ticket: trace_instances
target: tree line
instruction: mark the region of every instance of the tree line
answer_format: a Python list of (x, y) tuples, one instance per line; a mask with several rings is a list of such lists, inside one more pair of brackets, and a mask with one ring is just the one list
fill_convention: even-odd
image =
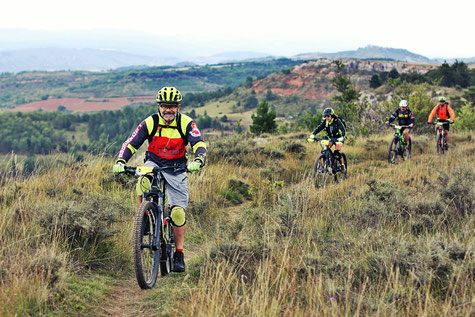
[(416, 72), (406, 73), (400, 74), (395, 68), (388, 72), (381, 72), (372, 76), (369, 82), (370, 88), (377, 88), (385, 84), (390, 80), (394, 80), (399, 79), (404, 82), (420, 84), (418, 83), (434, 83), (441, 86), (448, 87), (455, 87), (466, 88), (470, 86), (475, 86), (475, 69), (469, 69), (468, 65), (463, 62), (456, 61), (451, 65), (445, 62), (442, 65), (435, 69), (431, 70), (425, 74), (421, 74)]

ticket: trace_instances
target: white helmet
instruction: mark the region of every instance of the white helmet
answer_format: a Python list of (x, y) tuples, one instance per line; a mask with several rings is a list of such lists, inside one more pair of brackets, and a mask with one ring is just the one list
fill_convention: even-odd
[(408, 102), (405, 100), (401, 100), (399, 104), (399, 107), (407, 107), (408, 106)]

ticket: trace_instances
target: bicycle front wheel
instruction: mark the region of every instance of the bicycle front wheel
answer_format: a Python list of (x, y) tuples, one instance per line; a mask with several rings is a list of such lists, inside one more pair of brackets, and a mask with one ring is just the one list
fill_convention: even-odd
[(158, 275), (158, 271), (160, 259), (160, 252), (159, 235), (159, 231), (161, 227), (156, 225), (160, 219), (158, 209), (155, 203), (148, 201), (144, 201), (139, 207), (135, 216), (134, 223), (134, 257), (136, 277), (139, 285), (142, 289), (150, 289), (155, 285)]
[(389, 146), (388, 151), (388, 162), (393, 163), (395, 163), (397, 155), (397, 151), (398, 143), (396, 139), (394, 138), (393, 138)]
[(444, 154), (445, 150), (443, 142), (443, 138), (441, 134), (438, 134), (437, 139), (437, 154), (442, 155), (440, 154)]
[(324, 187), (328, 174), (328, 168), (329, 162), (325, 159), (325, 155), (321, 154), (317, 159), (314, 164), (314, 169), (313, 173), (315, 185), (317, 188)]

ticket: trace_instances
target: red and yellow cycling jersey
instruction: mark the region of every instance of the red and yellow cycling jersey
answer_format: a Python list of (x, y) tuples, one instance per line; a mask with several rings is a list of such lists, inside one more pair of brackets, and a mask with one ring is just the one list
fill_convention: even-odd
[(145, 141), (149, 141), (146, 155), (147, 159), (154, 161), (160, 166), (167, 165), (186, 164), (187, 160), (186, 153), (186, 145), (190, 143), (196, 158), (201, 159), (204, 165), (207, 150), (202, 135), (195, 122), (188, 116), (181, 114), (177, 114), (177, 117), (168, 125), (160, 115), (155, 114), (150, 116), (140, 123), (134, 131), (123, 144), (120, 151), (117, 159), (126, 163)]

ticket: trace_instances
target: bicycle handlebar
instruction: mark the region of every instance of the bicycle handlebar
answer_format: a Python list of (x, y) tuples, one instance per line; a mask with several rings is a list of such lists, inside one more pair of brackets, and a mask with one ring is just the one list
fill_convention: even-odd
[(427, 124), (436, 125), (442, 125), (446, 123), (453, 124), (456, 122), (446, 121), (444, 122), (427, 122)]
[(397, 127), (402, 128), (412, 128), (411, 126), (407, 125), (398, 125), (390, 123), (388, 125), (395, 128)]
[[(190, 172), (185, 167), (165, 166), (163, 167), (153, 167), (151, 171), (154, 175), (156, 175), (163, 170), (172, 169), (176, 172), (185, 172), (183, 171)], [(135, 167), (129, 166), (124, 166), (124, 173), (130, 175), (139, 175), (148, 174), (148, 171), (147, 173), (139, 171), (141, 170), (139, 169), (144, 167), (142, 166)]]

